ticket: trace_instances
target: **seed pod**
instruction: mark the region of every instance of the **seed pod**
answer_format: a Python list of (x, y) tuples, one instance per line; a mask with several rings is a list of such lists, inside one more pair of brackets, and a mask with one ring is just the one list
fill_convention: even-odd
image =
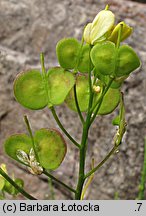
[(75, 81), (74, 75), (70, 72), (63, 69), (64, 68), (57, 67), (56, 68), (52, 68), (47, 72), (48, 84), (48, 94), (49, 100), (52, 105), (58, 105), (64, 102), (65, 99), (71, 89), (74, 85)]
[[(90, 45), (87, 44), (83, 46), (81, 52), (80, 59), (78, 67), (78, 71), (82, 73), (86, 73), (93, 69), (93, 65), (90, 59)], [(91, 63), (91, 67), (90, 65)]]
[(6, 140), (4, 144), (5, 151), (9, 156), (17, 161), (18, 161), (22, 163), (23, 163), (21, 159), (20, 161), (17, 155), (18, 151), (18, 150), (22, 150), (23, 151), (27, 154), (29, 154), (31, 147), (32, 149), (32, 144), (31, 140), (27, 135), (23, 134), (16, 134), (11, 136), (7, 139)]
[[(105, 95), (103, 99), (102, 103), (98, 112), (97, 115), (106, 115), (112, 113), (118, 105), (120, 101), (121, 94), (119, 90), (120, 89), (115, 89), (109, 88), (109, 89)], [(101, 95), (96, 95), (96, 97), (94, 99), (94, 105), (98, 99), (100, 96)]]
[(67, 149), (65, 141), (59, 131), (52, 129), (47, 129), (43, 128), (45, 129), (41, 129), (35, 132), (34, 138), (37, 149), (39, 160), (41, 165), (46, 169), (54, 170), (55, 169), (59, 167), (65, 156)]
[(47, 105), (48, 101), (47, 94), (42, 77), (40, 71), (36, 70), (29, 70), (21, 73), (19, 73), (14, 82), (14, 94), (17, 101), (23, 106), (30, 109), (35, 110), (41, 109), (45, 107)]
[(116, 73), (117, 78), (118, 77), (126, 75), (130, 75), (129, 74), (140, 66), (140, 62), (139, 58), (135, 52), (131, 47), (127, 45), (124, 45), (120, 47), (118, 51), (118, 57), (117, 62), (118, 60), (118, 65)]
[(115, 69), (115, 44), (111, 42), (106, 42), (97, 44), (92, 48), (91, 53), (91, 59), (93, 64), (99, 71), (102, 75), (112, 75), (114, 73)]
[[(83, 75), (78, 75), (76, 78), (76, 91), (78, 102), (81, 112), (85, 112), (87, 110), (89, 101), (89, 82), (87, 77)], [(65, 101), (67, 105), (71, 110), (76, 111), (77, 111), (76, 104), (75, 105), (74, 89), (72, 88), (67, 97)]]
[(57, 57), (61, 67), (65, 68), (66, 69), (73, 69), (75, 68), (78, 55), (80, 47), (80, 43), (76, 39), (72, 38), (65, 38), (61, 40), (57, 43), (56, 47), (56, 51)]

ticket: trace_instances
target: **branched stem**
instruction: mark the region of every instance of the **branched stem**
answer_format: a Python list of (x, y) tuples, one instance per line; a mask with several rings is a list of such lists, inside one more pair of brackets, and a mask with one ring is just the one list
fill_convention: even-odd
[(85, 179), (90, 176), (98, 170), (110, 157), (111, 156), (113, 155), (118, 147), (116, 146), (115, 145), (112, 149), (100, 163), (94, 168), (85, 175)]
[(52, 111), (53, 116), (57, 123), (60, 128), (64, 133), (72, 142), (73, 143), (79, 148), (80, 148), (80, 146), (70, 135), (63, 126), (58, 117), (54, 108), (55, 107), (50, 107), (51, 113)]
[(15, 181), (13, 181), (0, 167), (0, 175), (2, 175), (11, 185), (15, 187), (15, 189), (16, 189), (25, 197), (30, 200), (38, 200), (32, 196), (25, 191), (25, 190), (15, 183)]
[(76, 90), (76, 83), (74, 86), (74, 95), (76, 106), (80, 119), (82, 123), (83, 125), (84, 123), (84, 119), (81, 112), (78, 102)]
[(28, 132), (30, 136), (33, 148), (37, 161), (39, 161), (39, 159), (36, 149), (34, 139), (31, 128), (29, 123), (28, 118), (25, 114), (24, 117), (24, 121), (26, 125)]
[(107, 86), (103, 92), (99, 100), (97, 105), (98, 105), (95, 112), (94, 113), (92, 119), (91, 117), (90, 126), (92, 124), (95, 119), (98, 112), (100, 108), (104, 97), (111, 85), (114, 79), (113, 77), (112, 80), (111, 78)]
[(64, 183), (58, 179), (56, 178), (45, 170), (42, 172), (48, 177), (57, 182), (72, 192), (75, 193), (76, 191), (72, 188)]
[[(92, 114), (90, 110), (92, 106), (93, 98), (92, 84), (91, 77), (91, 61), (90, 59), (89, 66), (89, 87), (90, 93), (88, 109), (87, 114), (86, 120), (83, 125), (82, 139), (81, 142), (80, 153), (79, 170), (79, 175), (78, 182), (75, 195), (75, 199), (77, 200), (81, 199), (81, 196), (83, 187), (85, 180), (85, 164), (86, 154), (88, 138), (88, 134), (90, 126), (90, 122), (91, 116)], [(89, 55), (89, 59), (90, 57), (90, 52), (91, 48), (90, 46)]]

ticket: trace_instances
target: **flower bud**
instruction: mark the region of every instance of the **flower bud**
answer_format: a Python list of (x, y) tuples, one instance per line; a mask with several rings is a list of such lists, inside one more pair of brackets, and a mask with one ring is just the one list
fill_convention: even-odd
[(115, 16), (111, 11), (107, 10), (102, 10), (97, 14), (92, 23), (88, 23), (86, 27), (85, 28), (83, 36), (84, 37), (84, 41), (89, 44), (96, 44), (94, 43), (99, 42), (105, 40), (107, 38), (107, 34), (112, 28), (114, 24), (115, 18)]
[(121, 22), (116, 25), (108, 39), (109, 40), (115, 43), (116, 43), (118, 38), (118, 34), (120, 27), (121, 23), (123, 25), (121, 37), (121, 41), (123, 41), (127, 38), (132, 34), (133, 29), (124, 22), (123, 21)]
[(101, 89), (101, 88), (102, 87), (93, 85), (93, 91), (96, 93), (100, 93)]

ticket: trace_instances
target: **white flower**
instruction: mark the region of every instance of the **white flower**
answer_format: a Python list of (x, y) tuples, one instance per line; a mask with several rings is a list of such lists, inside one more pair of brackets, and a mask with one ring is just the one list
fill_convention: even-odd
[(89, 44), (95, 44), (95, 42), (99, 42), (105, 40), (107, 36), (106, 35), (107, 32), (111, 30), (114, 25), (115, 17), (115, 16), (111, 11), (107, 10), (102, 10), (97, 14), (92, 23), (88, 23), (86, 27), (85, 28), (83, 36), (84, 37), (84, 41)]

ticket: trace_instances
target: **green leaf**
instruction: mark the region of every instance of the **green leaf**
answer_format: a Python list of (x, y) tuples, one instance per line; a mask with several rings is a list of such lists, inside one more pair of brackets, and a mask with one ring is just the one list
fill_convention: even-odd
[(31, 140), (27, 135), (23, 134), (16, 134), (11, 136), (7, 139), (6, 140), (4, 144), (5, 151), (9, 156), (17, 161), (21, 162), (21, 163), (23, 162), (19, 160), (17, 156), (17, 152), (18, 150), (22, 150), (27, 154), (29, 154), (31, 147), (32, 149), (32, 144)]
[(59, 167), (65, 156), (67, 149), (65, 141), (59, 131), (52, 129), (47, 129), (43, 128), (45, 129), (41, 129), (35, 132), (34, 138), (36, 147), (37, 147), (37, 151), (40, 163), (45, 169), (54, 170)]
[(75, 81), (74, 75), (70, 72), (69, 71), (65, 71), (63, 68), (57, 67), (49, 70), (47, 74), (48, 78), (48, 91), (49, 101), (50, 101), (52, 105), (58, 105), (64, 102), (65, 99), (71, 89), (74, 85)]
[[(78, 102), (81, 112), (85, 112), (88, 108), (89, 98), (89, 82), (87, 77), (83, 75), (78, 75), (76, 78), (76, 90)], [(67, 105), (71, 110), (76, 111), (77, 111), (76, 104), (75, 105), (74, 89), (72, 88), (67, 97), (65, 101)]]
[(116, 74), (118, 77), (126, 75), (130, 75), (129, 74), (140, 66), (140, 62), (139, 58), (135, 52), (131, 47), (127, 45), (124, 45), (120, 47), (118, 53), (118, 67), (116, 73)]
[(109, 42), (99, 43), (97, 44), (92, 48), (91, 53), (91, 59), (93, 64), (102, 75), (112, 75), (114, 73), (115, 69), (115, 59), (116, 53), (115, 44), (111, 42), (107, 41)]
[(72, 38), (65, 38), (61, 40), (57, 43), (56, 47), (56, 51), (57, 57), (61, 67), (65, 68), (66, 69), (74, 69), (76, 65), (78, 55), (80, 47), (80, 43), (76, 39)]
[(14, 82), (14, 94), (17, 101), (23, 106), (30, 109), (35, 110), (41, 109), (45, 107), (48, 104), (47, 93), (45, 89), (41, 73), (37, 70), (30, 70), (21, 73), (17, 76)]
[[(102, 103), (98, 112), (97, 115), (106, 115), (112, 113), (118, 105), (120, 101), (121, 94), (119, 90), (120, 89), (116, 89), (110, 88), (109, 89), (105, 95), (103, 99)], [(98, 96), (94, 98), (94, 103), (99, 99), (97, 98), (101, 96), (99, 94)]]
[[(82, 72), (80, 73), (85, 73), (89, 72), (90, 68), (89, 67), (91, 59), (90, 61), (90, 46), (91, 45), (87, 44), (82, 47), (80, 59), (78, 67), (78, 71)], [(93, 69), (93, 65), (91, 61), (91, 71)]]

